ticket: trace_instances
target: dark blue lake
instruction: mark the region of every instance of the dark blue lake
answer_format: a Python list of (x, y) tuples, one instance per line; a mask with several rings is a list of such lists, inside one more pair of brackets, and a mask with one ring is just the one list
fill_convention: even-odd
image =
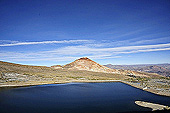
[(77, 113), (103, 113), (126, 112), (147, 111), (151, 111), (151, 109), (141, 107), (134, 104), (135, 100), (147, 101), (166, 105), (170, 106), (170, 97), (159, 96), (130, 86), (122, 83), (116, 82), (110, 83), (75, 83), (59, 84), (41, 85), (28, 87), (24, 87), (9, 89), (4, 89), (0, 90), (0, 112), (3, 113), (59, 113), (72, 113), (70, 112)]

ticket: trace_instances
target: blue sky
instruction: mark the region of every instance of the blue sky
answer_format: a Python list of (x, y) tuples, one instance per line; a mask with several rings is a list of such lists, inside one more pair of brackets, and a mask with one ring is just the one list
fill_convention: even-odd
[(57, 64), (63, 65), (81, 57), (88, 57), (101, 64), (147, 64), (166, 63), (170, 63), (170, 1), (168, 0), (0, 0), (0, 60), (9, 62), (33, 65), (42, 65), (49, 66)]

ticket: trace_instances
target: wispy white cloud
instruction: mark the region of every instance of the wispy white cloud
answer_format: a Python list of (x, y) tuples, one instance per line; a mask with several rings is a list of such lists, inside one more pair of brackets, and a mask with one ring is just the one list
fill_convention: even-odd
[(147, 28), (139, 29), (132, 31), (124, 33), (125, 34), (117, 35), (116, 38), (118, 38), (132, 35), (143, 32), (144, 31), (150, 28), (150, 27)]
[(64, 40), (62, 41), (49, 41), (35, 42), (16, 42), (15, 44), (15, 42), (8, 44), (0, 44), (0, 47), (11, 46), (25, 45), (30, 45), (43, 44), (52, 44), (56, 43), (54, 44), (65, 43), (74, 43), (87, 42), (92, 41), (90, 40)]
[[(158, 43), (163, 43), (168, 42), (166, 41), (170, 39), (170, 36), (167, 36), (158, 38), (154, 38), (150, 39), (149, 37), (151, 37), (151, 35), (145, 35), (147, 36), (141, 36), (144, 38), (145, 37), (146, 39), (141, 40), (141, 37), (136, 38), (132, 39), (129, 41), (130, 45), (134, 45), (143, 44), (155, 43), (160, 42)], [(156, 34), (151, 34), (154, 35)], [(132, 41), (133, 40), (135, 41)]]
[(141, 41), (140, 37), (124, 40), (115, 41), (113, 40), (108, 40), (94, 41), (91, 43), (89, 43), (83, 44), (88, 47), (93, 47), (91, 48), (96, 47), (114, 47), (129, 46), (133, 46), (142, 45), (157, 44), (158, 42), (161, 43), (166, 43), (170, 42), (170, 40), (169, 42), (170, 36), (166, 36), (166, 37), (155, 38), (151, 39), (147, 38), (149, 39), (142, 39)]
[(6, 43), (11, 43), (9, 44), (14, 43), (18, 43), (19, 41), (7, 40), (0, 40), (0, 45)]
[(166, 48), (162, 48), (154, 49), (147, 49), (137, 50), (129, 51), (117, 52), (117, 54), (125, 54), (136, 53), (143, 52), (147, 52), (160, 51), (170, 50), (170, 47)]
[(71, 61), (80, 57), (84, 57), (86, 56), (93, 59), (104, 59), (115, 58), (119, 58), (123, 56), (123, 54), (130, 54), (144, 52), (161, 51), (165, 51), (170, 50), (170, 43), (165, 44), (147, 45), (136, 46), (132, 46), (114, 47), (110, 48), (104, 47), (90, 47), (86, 45), (68, 46), (60, 48), (53, 50), (46, 51), (32, 52), (2, 52), (1, 50), (0, 55), (1, 60), (5, 60), (22, 61)]

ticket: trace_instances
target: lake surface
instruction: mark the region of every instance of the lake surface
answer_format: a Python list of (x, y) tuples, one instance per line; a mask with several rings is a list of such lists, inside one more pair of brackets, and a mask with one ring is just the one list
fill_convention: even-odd
[(97, 113), (101, 112), (105, 113), (122, 112), (151, 111), (151, 109), (138, 106), (133, 102), (136, 100), (147, 101), (161, 104), (170, 106), (170, 97), (159, 96), (130, 86), (123, 83), (115, 82), (110, 83), (75, 83), (59, 84), (41, 85), (28, 87), (24, 87), (9, 89), (4, 89), (0, 90), (0, 112), (3, 113), (72, 113), (70, 112), (77, 113)]

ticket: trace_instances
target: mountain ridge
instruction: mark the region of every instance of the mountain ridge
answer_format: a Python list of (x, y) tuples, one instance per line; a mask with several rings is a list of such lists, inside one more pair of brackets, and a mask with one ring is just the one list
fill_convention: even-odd
[(145, 77), (156, 76), (161, 76), (159, 75), (154, 73), (150, 73), (140, 72), (129, 70), (116, 69), (112, 69), (103, 65), (101, 65), (98, 63), (86, 57), (82, 57), (84, 58), (80, 58), (70, 63), (63, 66), (50, 66), (53, 68), (61, 68), (71, 70), (83, 70), (97, 72), (111, 73), (118, 74), (133, 76), (141, 76)]
[(162, 64), (144, 64), (130, 65), (113, 65), (111, 64), (103, 65), (112, 69), (117, 69), (130, 70), (144, 72), (151, 73), (155, 73), (165, 76), (170, 76), (170, 64), (166, 63)]
[(99, 72), (110, 72), (116, 69), (111, 69), (105, 66), (101, 65), (98, 63), (86, 57), (82, 57), (84, 58), (80, 58), (70, 63), (63, 66), (63, 68), (72, 69), (85, 70)]

